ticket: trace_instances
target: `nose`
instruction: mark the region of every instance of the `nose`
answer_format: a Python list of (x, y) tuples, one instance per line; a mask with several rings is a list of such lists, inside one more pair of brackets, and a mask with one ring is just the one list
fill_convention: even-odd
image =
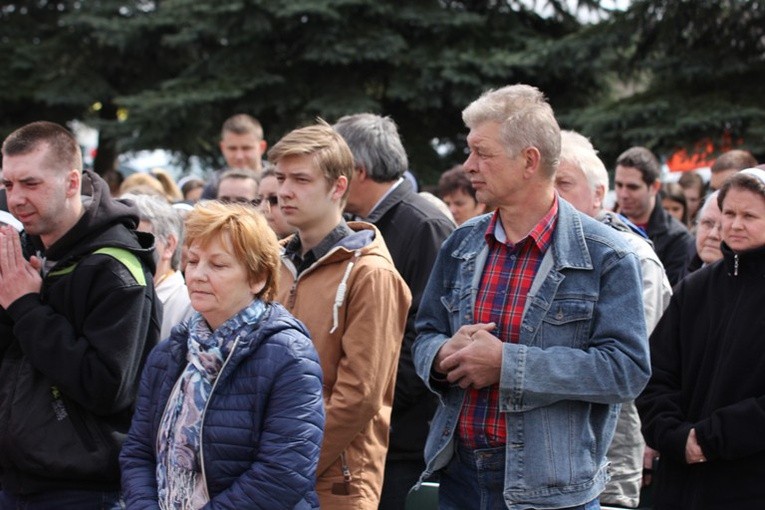
[(463, 164), (463, 166), (465, 173), (472, 173), (477, 171), (476, 158), (475, 154), (471, 151)]
[(26, 202), (26, 198), (22, 191), (18, 189), (20, 187), (16, 186), (11, 189), (6, 188), (6, 197), (8, 206), (11, 210), (14, 208), (24, 204)]
[(291, 197), (293, 193), (290, 185), (286, 179), (284, 181), (280, 182), (278, 187), (277, 194), (278, 198), (280, 199), (279, 202), (286, 197)]

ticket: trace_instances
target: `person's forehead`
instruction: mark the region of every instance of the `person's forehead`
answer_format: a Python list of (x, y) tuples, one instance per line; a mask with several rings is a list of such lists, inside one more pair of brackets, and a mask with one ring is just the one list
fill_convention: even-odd
[(253, 190), (257, 190), (258, 186), (256, 179), (244, 178), (239, 178), (229, 177), (221, 180), (219, 184), (219, 190), (240, 191), (248, 192)]
[(468, 145), (493, 144), (500, 144), (500, 136), (501, 124), (497, 122), (489, 121), (477, 125), (470, 129), (467, 139)]
[(272, 191), (276, 191), (278, 188), (278, 181), (274, 175), (269, 175), (261, 179), (260, 186), (260, 190), (264, 193)]
[(302, 174), (301, 175), (315, 176), (323, 174), (311, 155), (295, 155), (293, 156), (288, 156), (281, 159), (276, 163), (276, 170), (277, 174), (290, 175)]
[(576, 181), (585, 180), (586, 177), (583, 171), (575, 164), (568, 161), (561, 160), (556, 171), (556, 178), (561, 177), (565, 177)]
[(225, 132), (222, 137), (222, 141), (224, 145), (250, 145), (255, 146), (259, 140), (254, 133), (243, 133)]
[(448, 193), (444, 194), (443, 199), (446, 200), (464, 200), (468, 198), (473, 198), (462, 188), (455, 188), (454, 190)]
[(23, 154), (13, 155), (4, 155), (3, 160), (3, 167), (2, 178), (9, 181), (22, 180), (28, 178), (44, 179), (54, 176), (56, 172), (51, 167), (51, 161), (48, 155), (47, 147), (41, 146)]
[(636, 182), (643, 183), (642, 174), (639, 169), (632, 167), (617, 165), (615, 173), (615, 179), (625, 182)]

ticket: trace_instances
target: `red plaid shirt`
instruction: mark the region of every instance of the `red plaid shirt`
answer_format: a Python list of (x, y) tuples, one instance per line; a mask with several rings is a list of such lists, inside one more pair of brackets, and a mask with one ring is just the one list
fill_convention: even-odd
[[(550, 244), (557, 217), (558, 201), (557, 194), (553, 204), (548, 212), (523, 240), (514, 245), (508, 242), (501, 227), (498, 210), (487, 228), (485, 236), (489, 251), (475, 303), (475, 323), (496, 323), (497, 327), (492, 333), (504, 342), (518, 343), (521, 322), (527, 296), (542, 259)], [(473, 388), (468, 389), (463, 405), (457, 429), (460, 441), (470, 449), (491, 448), (506, 445), (505, 415), (499, 411), (499, 384), (478, 390)]]

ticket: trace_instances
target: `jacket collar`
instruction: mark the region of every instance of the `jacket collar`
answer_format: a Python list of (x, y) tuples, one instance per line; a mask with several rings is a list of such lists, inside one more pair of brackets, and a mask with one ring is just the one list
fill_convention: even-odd
[(377, 206), (364, 221), (375, 224), (392, 208), (403, 200), (408, 195), (414, 193), (411, 183), (405, 178), (401, 183), (392, 190)]
[[(551, 246), (547, 253), (552, 253), (555, 268), (592, 269), (592, 259), (586, 244), (583, 223), (583, 217), (566, 201), (558, 196), (559, 206), (557, 224), (554, 231)], [(479, 250), (487, 248), (484, 236), (492, 217), (493, 212), (469, 220), (459, 227), (455, 232), (465, 229), (471, 229), (452, 254), (456, 259), (466, 259), (474, 256)]]
[(647, 233), (651, 236), (668, 231), (672, 218), (663, 208), (658, 195), (657, 194), (655, 205), (649, 217), (647, 228)]
[(765, 247), (756, 248), (738, 253), (732, 251), (725, 242), (721, 242), (721, 249), (723, 256), (723, 262), (729, 275), (734, 276), (745, 276), (750, 278), (758, 276), (765, 277)]

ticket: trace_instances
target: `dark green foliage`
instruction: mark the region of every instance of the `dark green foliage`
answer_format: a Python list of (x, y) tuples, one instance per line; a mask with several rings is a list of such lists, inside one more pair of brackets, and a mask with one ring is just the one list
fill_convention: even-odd
[[(691, 146), (704, 137), (719, 139), (726, 133), (761, 155), (765, 154), (764, 58), (765, 0), (636, 0), (627, 12), (606, 16), (603, 22), (583, 24), (563, 0), (536, 2), (544, 14), (531, 9), (532, 1), (425, 0), (397, 1), (347, 0), (29, 0), (5, 2), (0, 7), (0, 136), (26, 122), (43, 118), (60, 122), (76, 118), (98, 127), (101, 134), (98, 170), (109, 167), (117, 150), (167, 148), (181, 156), (200, 155), (213, 167), (220, 163), (217, 144), (221, 122), (232, 113), (247, 112), (261, 119), (271, 146), (287, 131), (321, 117), (332, 123), (342, 115), (368, 111), (392, 116), (399, 125), (414, 171), (426, 182), (433, 183), (440, 172), (464, 158), (464, 134), (460, 111), (486, 89), (519, 82), (534, 84), (547, 94), (563, 125), (589, 135), (608, 165), (626, 147), (642, 143), (664, 154), (681, 145)], [(604, 14), (597, 0), (579, 0), (580, 7)], [(439, 157), (434, 141), (454, 149)]]
[(765, 80), (765, 3), (761, 0), (639, 0), (632, 3), (630, 9), (601, 26), (598, 36), (616, 43), (605, 47), (600, 64), (604, 69), (610, 69), (622, 88), (621, 93), (596, 105), (578, 109), (564, 118), (564, 122), (590, 135), (603, 152), (604, 159), (610, 166), (620, 151), (632, 145), (646, 145), (661, 155), (668, 155), (680, 146), (692, 150), (700, 140), (711, 139), (718, 151), (730, 142), (744, 141), (743, 147), (753, 151), (762, 160), (765, 156), (765, 96), (762, 91)]
[[(578, 72), (576, 81), (571, 79), (572, 66), (555, 66), (557, 40), (575, 32), (580, 26), (560, 2), (552, 2), (554, 15), (543, 19), (525, 4), (493, 2), (329, 0), (166, 0), (147, 2), (103, 0), (99, 2), (28, 2), (28, 13), (6, 8), (2, 22), (17, 25), (18, 30), (3, 39), (4, 60), (20, 68), (6, 78), (26, 83), (18, 98), (0, 90), (0, 103), (5, 111), (14, 104), (56, 121), (77, 117), (97, 125), (108, 139), (119, 141), (119, 149), (164, 147), (185, 155), (201, 155), (209, 160), (216, 159), (219, 124), (232, 113), (247, 112), (261, 119), (271, 145), (287, 131), (321, 117), (331, 122), (343, 115), (368, 111), (394, 116), (411, 157), (411, 166), (423, 179), (433, 182), (441, 171), (463, 158), (464, 130), (459, 112), (482, 91), (509, 83), (530, 82), (547, 91), (555, 102), (577, 104), (598, 82), (589, 72)], [(114, 117), (115, 108), (103, 108), (101, 118), (88, 108), (96, 102), (126, 108), (129, 117), (121, 122)], [(438, 157), (431, 141), (435, 139), (457, 146), (445, 160)], [(27, 120), (15, 112), (4, 116), (3, 132)], [(34, 36), (47, 42), (41, 47), (29, 42)], [(45, 22), (31, 21), (32, 11)], [(52, 116), (55, 108), (66, 109)]]

